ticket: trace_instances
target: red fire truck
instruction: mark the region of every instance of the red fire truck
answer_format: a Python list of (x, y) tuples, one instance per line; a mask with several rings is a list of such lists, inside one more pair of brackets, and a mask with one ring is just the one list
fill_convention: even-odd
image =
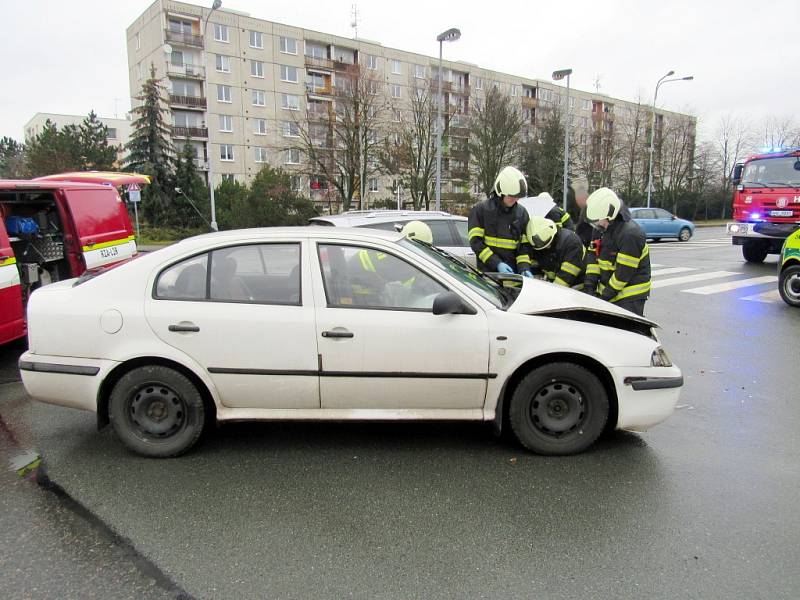
[(733, 197), (733, 218), (735, 222), (727, 224), (727, 233), (732, 236), (733, 245), (741, 245), (744, 259), (749, 262), (760, 263), (770, 254), (780, 254), (785, 239), (800, 227), (800, 148), (787, 149), (776, 148), (768, 152), (752, 156), (734, 167), (732, 180), (735, 186)]
[(0, 180), (0, 345), (26, 335), (24, 306), (31, 292), (36, 288), (51, 282), (79, 276), (88, 269), (120, 262), (134, 256), (137, 250), (132, 227), (125, 205), (115, 186), (149, 183), (148, 177), (136, 174), (91, 172), (56, 175), (33, 180)]

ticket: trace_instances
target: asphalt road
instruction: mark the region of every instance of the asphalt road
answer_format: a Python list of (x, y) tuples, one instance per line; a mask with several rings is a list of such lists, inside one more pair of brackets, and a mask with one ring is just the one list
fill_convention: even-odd
[[(667, 422), (644, 434), (618, 433), (581, 456), (549, 459), (527, 453), (478, 424), (239, 424), (222, 426), (187, 456), (171, 460), (145, 460), (125, 451), (109, 429), (98, 433), (91, 414), (30, 402), (19, 383), (0, 384), (0, 414), (6, 426), (6, 456), (33, 448), (42, 454), (47, 474), (73, 501), (69, 508), (56, 508), (86, 528), (71, 537), (31, 503), (62, 501), (28, 481), (3, 482), (0, 503), (36, 532), (20, 547), (5, 518), (0, 574), (14, 597), (66, 597), (84, 581), (90, 597), (102, 573), (113, 573), (106, 597), (286, 598), (320, 597), (797, 598), (800, 594), (800, 513), (796, 510), (800, 478), (800, 410), (796, 377), (800, 314), (775, 297), (775, 256), (762, 265), (745, 265), (720, 228), (700, 230), (690, 243), (664, 242), (650, 246), (656, 287), (645, 313), (662, 324), (664, 345), (685, 373), (686, 385), (677, 413)], [(47, 578), (32, 592), (37, 561), (62, 569), (78, 564), (73, 578)], [(3, 351), (0, 382), (14, 377), (13, 351)]]

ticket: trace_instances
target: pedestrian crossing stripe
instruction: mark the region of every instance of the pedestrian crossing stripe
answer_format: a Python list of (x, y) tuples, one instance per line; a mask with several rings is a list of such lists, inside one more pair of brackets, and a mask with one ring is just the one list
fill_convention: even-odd
[[(775, 285), (778, 278), (774, 276), (760, 276), (733, 280), (680, 290), (681, 292), (699, 295), (708, 295), (727, 292), (743, 288), (769, 284), (774, 287), (769, 291), (738, 298), (739, 300), (754, 301), (764, 303), (780, 303), (781, 299)], [(728, 278), (739, 275), (745, 275), (745, 273), (724, 271), (698, 272), (697, 268), (683, 267), (669, 267), (665, 265), (653, 263), (651, 274), (653, 289), (700, 282), (706, 282), (710, 280)], [(682, 273), (692, 273), (676, 277), (665, 277)]]
[(760, 277), (752, 278), (742, 280), (738, 280), (686, 290), (682, 290), (688, 293), (704, 295), (730, 291), (736, 289), (769, 283), (775, 284), (778, 279), (776, 276), (764, 276)]
[(777, 303), (782, 302), (779, 292), (776, 287), (770, 291), (741, 298), (741, 300), (752, 301), (767, 303)]
[(651, 272), (651, 277), (658, 277), (662, 276), (689, 272), (697, 270), (693, 268), (683, 267), (671, 267), (673, 268), (668, 268), (653, 270)]
[(714, 272), (706, 272), (693, 274), (680, 277), (674, 277), (662, 280), (659, 279), (652, 282), (652, 288), (655, 289), (687, 283), (691, 283), (713, 279), (736, 276), (741, 273), (722, 271), (716, 271)]

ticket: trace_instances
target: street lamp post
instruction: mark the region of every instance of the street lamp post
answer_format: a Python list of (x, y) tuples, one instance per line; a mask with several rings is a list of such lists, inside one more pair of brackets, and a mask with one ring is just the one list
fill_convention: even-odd
[(572, 69), (557, 70), (553, 72), (552, 77), (554, 80), (558, 81), (566, 77), (567, 81), (566, 106), (564, 133), (564, 159), (563, 182), (563, 209), (566, 213), (567, 207), (568, 174), (569, 158), (569, 131), (571, 123), (570, 102), (570, 77), (572, 73)]
[(652, 113), (650, 137), (649, 158), (647, 197), (647, 208), (651, 207), (651, 198), (653, 183), (652, 184), (653, 172), (654, 142), (655, 133), (656, 106), (658, 90), (661, 84), (676, 81), (689, 81), (693, 80), (693, 76), (684, 77), (669, 79), (675, 72), (671, 70), (659, 79), (655, 88), (654, 99), (652, 109)]
[(456, 28), (452, 28), (436, 36), (439, 43), (438, 82), (437, 111), (437, 146), (436, 169), (436, 188), (435, 207), (438, 212), (441, 207), (441, 150), (443, 127), (441, 122), (442, 118), (441, 114), (442, 110), (442, 50), (443, 42), (448, 41), (457, 41), (461, 35), (460, 30)]
[[(218, 231), (218, 225), (216, 220), (215, 201), (213, 175), (213, 153), (211, 150), (210, 138), (209, 136), (208, 151), (208, 178), (210, 197), (210, 214), (211, 218), (210, 227), (212, 231)], [(203, 32), (205, 76), (206, 80), (206, 102), (208, 102), (210, 86), (209, 83), (209, 69), (208, 53), (205, 49), (205, 41), (207, 33), (207, 27), (211, 14), (216, 10), (220, 8), (222, 4), (221, 0), (214, 0), (211, 9), (206, 18), (204, 23)], [(211, 115), (207, 107), (206, 114)], [(208, 127), (209, 133), (212, 127)]]

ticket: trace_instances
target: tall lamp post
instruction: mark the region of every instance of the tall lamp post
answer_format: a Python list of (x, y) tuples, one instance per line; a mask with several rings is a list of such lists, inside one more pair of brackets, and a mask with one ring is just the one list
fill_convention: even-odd
[(572, 69), (561, 69), (553, 72), (552, 77), (554, 80), (559, 81), (566, 77), (567, 83), (566, 106), (564, 133), (564, 161), (563, 184), (563, 209), (566, 213), (567, 207), (568, 174), (569, 158), (569, 131), (571, 123), (570, 102), (570, 77), (572, 73)]
[(441, 114), (443, 101), (442, 94), (442, 50), (443, 42), (448, 41), (457, 41), (461, 35), (460, 29), (452, 28), (440, 34), (436, 38), (439, 43), (438, 84), (437, 109), (437, 146), (436, 169), (436, 187), (435, 208), (438, 212), (441, 207), (441, 151), (443, 127), (441, 122), (442, 118)]
[[(215, 201), (213, 175), (213, 153), (211, 150), (210, 137), (208, 147), (208, 178), (210, 197), (210, 214), (211, 218), (210, 227), (212, 231), (218, 231), (218, 225), (216, 220)], [(205, 20), (203, 30), (205, 75), (206, 81), (206, 100), (208, 103), (210, 86), (209, 83), (209, 68), (208, 53), (205, 49), (205, 42), (207, 31), (207, 27), (211, 14), (216, 10), (220, 8), (222, 4), (221, 0), (214, 0), (210, 11)], [(207, 107), (207, 114), (210, 114)]]
[(689, 81), (693, 80), (693, 76), (684, 77), (669, 79), (675, 72), (671, 70), (659, 79), (655, 88), (654, 99), (652, 109), (652, 114), (650, 139), (647, 196), (647, 208), (651, 207), (651, 197), (653, 185), (652, 181), (653, 175), (654, 141), (655, 133), (656, 108), (657, 96), (660, 85), (670, 82), (679, 81)]

